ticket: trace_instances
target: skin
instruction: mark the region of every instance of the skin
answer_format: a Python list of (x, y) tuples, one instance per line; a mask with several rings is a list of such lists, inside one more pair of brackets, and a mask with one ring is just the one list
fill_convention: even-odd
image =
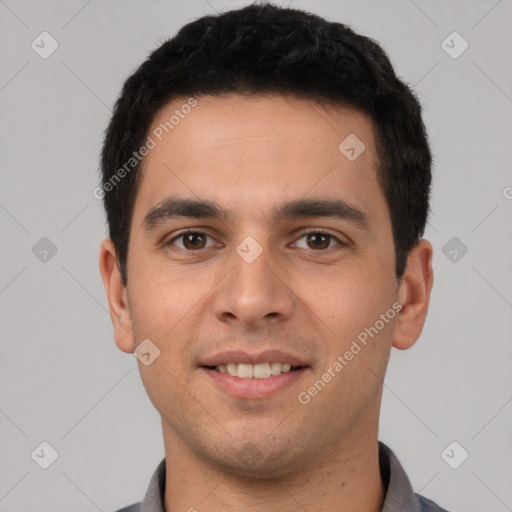
[[(148, 154), (134, 208), (127, 264), (128, 286), (123, 286), (112, 241), (105, 239), (100, 248), (100, 267), (114, 327), (115, 342), (121, 351), (131, 353), (147, 337), (160, 349), (160, 356), (149, 366), (138, 363), (145, 389), (161, 417), (167, 465), (165, 511), (260, 511), (331, 510), (357, 512), (380, 511), (386, 494), (378, 467), (378, 424), (383, 382), (391, 348), (407, 349), (416, 342), (424, 325), (433, 281), (431, 244), (423, 238), (410, 253), (402, 282), (394, 274), (395, 257), (389, 210), (377, 180), (377, 156), (371, 119), (358, 111), (340, 107), (328, 108), (310, 100), (279, 96), (249, 98), (232, 95), (220, 97), (199, 97), (197, 106)], [(217, 388), (198, 365), (203, 358), (223, 350), (251, 350), (278, 349), (300, 355), (310, 367), (292, 385), (265, 399), (236, 399)], [(371, 226), (367, 232), (346, 220), (320, 217), (273, 222), (266, 216), (274, 204), (300, 198), (343, 199), (367, 214)], [(230, 220), (180, 218), (168, 220), (149, 232), (141, 226), (146, 213), (168, 195), (215, 200), (232, 213)], [(350, 348), (352, 341), (398, 301), (403, 308), (306, 406), (296, 396), (309, 388)], [(352, 132), (367, 146), (355, 161), (349, 161), (337, 147)], [(250, 264), (240, 257), (235, 248), (249, 235), (261, 245), (262, 254)], [(160, 245), (191, 228), (209, 236), (190, 245), (182, 237), (174, 240), (174, 248)], [(150, 132), (185, 103), (186, 99), (169, 103), (156, 115)], [(320, 249), (299, 228), (332, 235)]]

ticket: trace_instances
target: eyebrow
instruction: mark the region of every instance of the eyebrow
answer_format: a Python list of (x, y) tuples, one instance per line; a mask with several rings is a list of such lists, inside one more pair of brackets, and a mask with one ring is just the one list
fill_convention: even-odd
[[(366, 231), (371, 230), (371, 223), (367, 214), (344, 200), (320, 199), (299, 199), (286, 202), (271, 208), (269, 215), (270, 221), (276, 223), (288, 219), (293, 219), (317, 217), (345, 220)], [(142, 223), (144, 230), (148, 232), (166, 221), (180, 217), (200, 219), (217, 219), (223, 222), (231, 218), (230, 214), (217, 203), (209, 200), (168, 197), (149, 210)]]

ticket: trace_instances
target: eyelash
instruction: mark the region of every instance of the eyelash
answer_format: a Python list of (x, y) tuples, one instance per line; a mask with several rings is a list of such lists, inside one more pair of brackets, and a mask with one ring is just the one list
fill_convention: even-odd
[[(347, 246), (347, 244), (343, 242), (336, 236), (326, 231), (312, 230), (307, 231), (302, 231), (299, 236), (298, 240), (305, 236), (309, 234), (319, 234), (327, 236), (337, 241), (339, 243), (336, 245), (343, 247)], [(168, 241), (161, 244), (164, 246), (173, 246), (173, 242), (184, 237), (184, 236), (192, 234), (197, 234), (206, 236), (212, 238), (214, 238), (204, 232), (191, 230), (180, 233)], [(199, 251), (207, 249), (212, 247), (205, 247), (201, 249), (191, 250), (183, 248), (175, 247), (175, 249), (186, 252), (191, 253), (199, 252)], [(320, 249), (318, 250), (310, 249), (314, 252), (326, 252), (334, 248), (329, 246), (327, 249)]]

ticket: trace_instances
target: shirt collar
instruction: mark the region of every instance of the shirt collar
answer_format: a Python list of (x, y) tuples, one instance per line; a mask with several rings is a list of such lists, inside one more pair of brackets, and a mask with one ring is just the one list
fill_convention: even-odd
[[(382, 510), (382, 512), (394, 512), (398, 510), (406, 512), (421, 512), (423, 509), (418, 497), (413, 491), (411, 484), (403, 468), (392, 450), (383, 443), (379, 441), (379, 463), (381, 476), (384, 486), (387, 490)], [(164, 499), (166, 472), (166, 461), (164, 457), (157, 467), (153, 474), (145, 496), (141, 504), (141, 512), (164, 512)]]

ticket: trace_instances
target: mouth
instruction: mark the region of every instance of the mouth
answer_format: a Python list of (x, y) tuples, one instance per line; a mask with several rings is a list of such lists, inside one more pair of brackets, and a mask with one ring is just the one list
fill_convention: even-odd
[(269, 399), (280, 394), (286, 390), (290, 391), (294, 389), (301, 390), (305, 385), (303, 379), (307, 378), (307, 374), (311, 367), (295, 365), (272, 361), (274, 362), (262, 362), (254, 364), (233, 362), (215, 365), (204, 365), (200, 367), (209, 383), (224, 394), (243, 401)]
[(269, 379), (285, 373), (297, 371), (307, 367), (305, 366), (296, 366), (289, 363), (275, 362), (266, 362), (254, 364), (230, 362), (226, 364), (221, 364), (213, 366), (202, 366), (205, 368), (223, 374), (227, 374), (233, 377), (237, 377), (241, 379)]
[(271, 397), (286, 390), (290, 392), (295, 387), (304, 386), (300, 381), (307, 378), (307, 374), (312, 372), (312, 367), (300, 356), (274, 349), (257, 352), (252, 352), (237, 350), (226, 351), (208, 356), (199, 362), (199, 368), (210, 384), (223, 393), (237, 399), (263, 399)]

